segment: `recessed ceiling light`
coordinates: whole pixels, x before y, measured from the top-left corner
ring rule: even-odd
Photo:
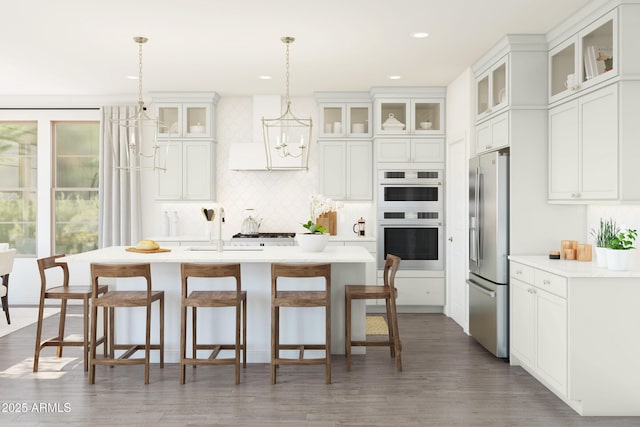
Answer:
[[[388,78],[392,80],[396,80],[401,79],[401,76],[397,75],[392,75],[388,77]]]
[[[138,80],[138,76],[136,75],[129,75],[125,77],[128,79],[133,80]]]
[[[429,33],[425,32],[416,32],[412,34],[413,37],[417,39],[420,39],[429,37]]]
[[[260,74],[259,79],[263,80],[267,80],[271,79],[271,76],[265,75],[261,75]]]

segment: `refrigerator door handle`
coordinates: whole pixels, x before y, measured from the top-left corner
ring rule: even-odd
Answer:
[[[478,291],[491,298],[495,298],[496,296],[496,292],[488,289],[475,282],[471,280],[467,280],[468,285],[473,285]]]
[[[481,176],[480,169],[478,166],[476,169],[475,203],[476,221],[477,223],[475,229],[475,242],[476,246],[475,250],[476,258],[476,266],[479,267],[482,258],[481,251],[481,235],[482,219],[480,210],[481,208],[481,203],[480,199],[481,195]]]

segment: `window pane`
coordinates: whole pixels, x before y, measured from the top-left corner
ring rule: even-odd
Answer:
[[[0,188],[34,188],[36,185],[37,155],[36,157],[37,143],[37,127],[36,123],[26,122],[27,123],[13,122],[0,122]]]
[[[95,122],[76,122],[72,123],[54,123],[56,155],[56,188],[98,188],[99,159],[98,155],[99,141],[99,124]]]
[[[18,254],[29,255],[35,255],[36,249],[36,198],[35,188],[37,184],[37,122],[0,122],[0,242],[8,242],[10,246],[16,248]]]
[[[96,249],[98,240],[98,218],[99,214],[98,201],[98,191],[59,191],[55,193],[55,247],[54,252],[71,254]]]
[[[33,191],[14,191],[12,192],[0,192],[0,242],[8,242],[10,246],[17,249],[18,254],[35,254],[35,247],[36,193]]]

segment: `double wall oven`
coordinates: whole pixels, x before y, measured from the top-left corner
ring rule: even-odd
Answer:
[[[443,187],[443,170],[379,170],[378,175],[378,268],[383,269],[386,254],[391,253],[402,258],[402,268],[420,270],[440,270],[444,269],[443,250],[443,216],[444,212]]]

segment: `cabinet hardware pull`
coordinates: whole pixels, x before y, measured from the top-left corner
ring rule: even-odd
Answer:
[[[521,275],[522,274],[522,270],[517,270],[516,273],[516,275]]]
[[[549,281],[551,280],[545,279],[543,280],[543,284],[548,285],[550,285],[551,282]]]

